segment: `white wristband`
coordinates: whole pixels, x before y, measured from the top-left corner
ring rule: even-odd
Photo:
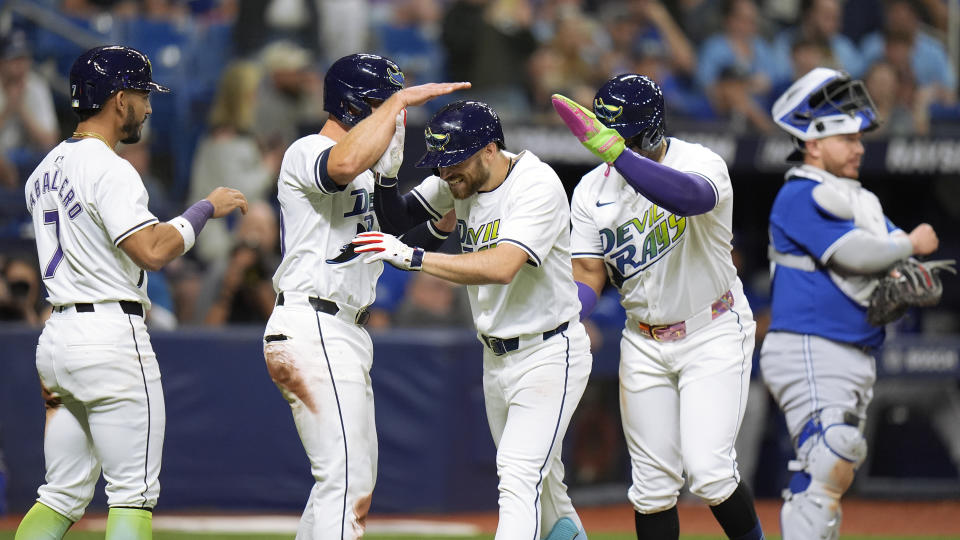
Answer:
[[[178,233],[182,236],[184,245],[183,253],[185,253],[195,245],[196,235],[192,225],[188,220],[181,216],[179,216],[168,221],[167,223],[173,226]]]

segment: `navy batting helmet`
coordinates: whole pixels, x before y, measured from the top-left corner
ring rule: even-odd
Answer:
[[[353,126],[371,114],[372,110],[369,100],[383,101],[404,87],[404,76],[397,64],[386,58],[371,54],[353,54],[341,58],[332,64],[325,76],[324,99],[324,110],[347,125]]]
[[[654,81],[645,76],[633,74],[622,74],[612,78],[599,89],[594,99],[593,110],[598,120],[606,126],[614,129],[625,139],[638,138],[634,143],[647,152],[654,149],[663,141],[664,127],[664,101],[661,89]]]
[[[74,110],[82,110],[99,109],[114,92],[125,89],[134,89],[144,91],[169,92],[170,89],[153,81],[151,63],[145,54],[133,48],[122,46],[103,46],[91,49],[81,55],[74,63],[70,71],[71,105]]]
[[[478,101],[456,101],[445,106],[432,117],[425,129],[425,135],[427,151],[415,166],[422,168],[448,167],[462,162],[491,142],[497,142],[499,147],[504,148],[504,137],[500,120],[495,111],[486,104]]]

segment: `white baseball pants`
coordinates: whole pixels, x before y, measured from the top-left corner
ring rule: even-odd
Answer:
[[[712,506],[721,503],[733,493],[740,481],[734,446],[746,406],[755,336],[755,321],[741,288],[736,287],[734,307],[704,327],[677,341],[659,342],[644,336],[628,322],[621,339],[620,385],[622,421],[632,465],[632,483],[628,496],[636,511],[646,514],[663,511],[675,505],[684,482],[683,473],[687,473],[691,492]]]
[[[96,304],[96,311],[87,313],[52,313],[39,339],[36,363],[42,384],[62,400],[62,405],[48,410],[44,442],[46,481],[38,490],[38,501],[74,521],[80,520],[91,499],[102,467],[109,507],[117,506],[152,509],[156,504],[160,488],[158,480],[165,426],[165,411],[158,364],[142,317],[124,314],[117,303]]]
[[[546,340],[539,336],[524,337],[518,350],[497,357],[485,346],[483,384],[487,417],[497,452],[497,468],[499,479],[499,521],[495,540],[537,540],[561,517],[567,517],[583,528],[563,483],[564,469],[561,459],[562,442],[571,418],[584,392],[592,366],[589,341],[584,328],[579,322],[573,322],[567,330]]]
[[[303,305],[276,306],[265,330],[264,353],[268,371],[289,404],[315,480],[298,528],[296,540],[352,540],[362,537],[376,479],[378,451],[374,412],[374,400],[369,372],[372,365],[372,343],[367,332],[361,327]]]

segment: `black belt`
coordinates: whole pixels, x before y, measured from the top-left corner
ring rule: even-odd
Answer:
[[[481,335],[482,340],[493,353],[498,356],[517,350],[520,345],[520,337],[504,338],[498,338],[485,335]],[[565,322],[554,329],[544,332],[542,335],[543,340],[545,341],[558,334],[567,330],[569,323]]]
[[[120,301],[118,302],[123,313],[130,315],[134,315],[142,317],[144,316],[143,306],[139,302],[131,301]],[[95,312],[95,304],[91,303],[74,303],[73,306],[78,313],[84,313]],[[60,313],[72,305],[68,305],[54,307],[53,311]]]
[[[335,302],[317,297],[309,296],[308,301],[315,311],[321,312],[335,316],[340,312],[340,308]],[[369,321],[370,313],[367,308],[361,308],[357,313],[354,322],[359,325],[364,325]],[[277,297],[277,306],[284,306],[284,292],[280,292]]]

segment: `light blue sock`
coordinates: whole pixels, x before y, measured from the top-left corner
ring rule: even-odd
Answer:
[[[569,540],[580,539],[580,533],[582,532],[570,518],[563,517],[556,522],[548,535],[544,540]],[[585,533],[582,538],[586,538]]]

